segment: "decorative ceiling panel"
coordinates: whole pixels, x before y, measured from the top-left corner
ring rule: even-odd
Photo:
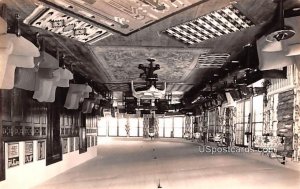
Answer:
[[[92,44],[113,34],[107,31],[107,30],[91,24],[71,16],[66,13],[57,10],[53,8],[48,7],[41,4],[24,20],[24,23],[29,25],[53,32],[66,37],[77,40],[81,42]]]
[[[128,35],[160,20],[179,12],[183,10],[207,1],[208,0],[41,0],[44,2],[53,4],[73,13],[81,16],[85,18],[109,28],[114,31],[118,32],[124,35]]]
[[[94,54],[99,63],[105,71],[107,76],[111,82],[126,83],[132,80],[136,82],[144,82],[139,76],[142,71],[138,69],[138,65],[141,64],[148,65],[147,58],[154,58],[155,60],[154,64],[159,64],[161,69],[154,72],[158,74],[158,78],[160,82],[180,82],[184,81],[195,67],[198,61],[199,55],[203,54],[208,53],[209,49],[199,49],[173,48],[165,49],[167,48],[149,47],[104,47],[90,46],[91,50]]]
[[[210,13],[188,22],[186,22],[180,25],[172,27],[166,30],[165,33],[170,36],[184,43],[188,44],[192,44],[199,43],[206,40],[219,37],[228,34],[242,30],[249,27],[254,26],[253,22],[242,13],[235,7],[232,5],[227,6],[221,9]]]
[[[223,54],[204,54],[199,56],[198,61],[198,65],[197,63],[196,68],[219,68],[223,66],[228,60],[228,59],[230,56],[230,55],[225,53]]]

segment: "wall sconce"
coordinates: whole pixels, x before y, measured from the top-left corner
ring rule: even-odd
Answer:
[[[1,25],[0,27],[0,31],[4,31],[4,33],[0,33],[0,50],[1,48],[0,57],[1,62],[0,73],[0,89],[12,89],[14,86],[15,71],[16,67],[33,68],[34,66],[34,57],[39,57],[40,53],[37,47],[29,41],[21,36],[19,24],[19,19],[20,19],[19,15],[16,15],[17,25],[16,23],[17,32],[18,33],[14,34],[7,33],[7,24]],[[6,21],[0,17],[0,24]]]
[[[271,135],[268,133],[263,133],[262,135],[264,138],[264,143],[266,143],[270,142],[269,138],[267,138]]]
[[[284,144],[285,140],[285,135],[283,134],[277,134],[277,135],[280,139],[280,143],[283,144]]]
[[[262,86],[263,84],[264,92],[264,97],[263,98],[264,106],[267,106],[268,100],[267,96],[268,90],[268,89],[271,85],[271,81],[269,80],[265,80],[264,82],[263,80]]]
[[[89,94],[89,92],[92,92],[92,88],[89,86],[85,84],[70,84],[70,86],[67,95],[66,100],[64,106],[65,108],[70,109],[77,109],[79,108],[79,104],[81,100],[81,99],[88,98]]]

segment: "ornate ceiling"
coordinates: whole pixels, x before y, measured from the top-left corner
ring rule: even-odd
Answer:
[[[158,75],[159,81],[164,82],[184,82],[189,75],[190,75],[192,70],[195,69],[199,56],[208,52],[210,49],[194,49],[174,48],[166,49],[168,48],[150,47],[102,47],[94,46],[90,47],[92,51],[102,66],[110,82],[130,82],[131,80],[136,81],[144,81],[138,77],[142,71],[138,69],[138,64],[149,64],[146,60],[148,58],[153,58],[157,61],[153,62],[160,65],[160,70],[155,71]]]
[[[53,4],[53,5],[70,12],[102,25],[116,32],[120,33],[124,35],[128,35],[165,18],[172,15],[191,7],[207,1],[208,0],[177,0],[173,1],[167,0],[117,0],[73,0],[41,0],[48,4]]]

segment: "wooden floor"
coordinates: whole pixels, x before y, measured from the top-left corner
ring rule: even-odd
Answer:
[[[266,188],[279,189],[294,189],[300,187],[300,170],[290,169],[285,167],[274,160],[256,154],[236,153],[221,153],[213,154],[200,152],[199,145],[182,139],[164,139],[152,141],[140,138],[125,139],[111,139],[104,142],[98,147],[98,157],[53,178],[39,186],[35,189],[87,189],[91,188],[106,189],[153,189],[157,188],[180,189],[202,189],[228,188],[251,189],[255,188],[258,189]],[[294,162],[287,162],[290,166]]]

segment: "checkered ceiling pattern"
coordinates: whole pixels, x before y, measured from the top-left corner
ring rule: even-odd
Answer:
[[[254,26],[253,22],[242,13],[242,12],[232,5],[227,6],[221,9],[210,13],[193,20],[170,28],[165,31],[166,34],[184,43],[192,45],[193,44],[199,43],[206,40],[219,37],[228,34],[242,30],[249,27]]]

